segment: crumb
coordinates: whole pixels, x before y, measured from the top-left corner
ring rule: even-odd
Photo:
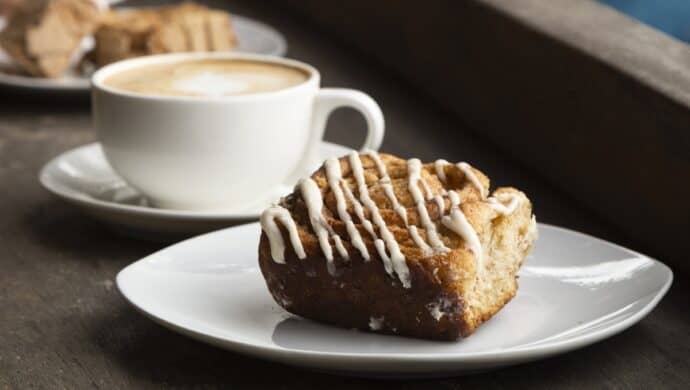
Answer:
[[[383,328],[384,318],[383,316],[379,317],[377,317],[371,316],[369,322],[369,327],[370,329],[375,331],[380,330]]]

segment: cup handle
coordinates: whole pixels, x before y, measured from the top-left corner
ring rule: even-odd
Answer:
[[[294,173],[286,182],[293,186],[305,173],[318,167],[319,163],[319,145],[323,138],[328,117],[337,108],[345,106],[351,107],[362,113],[367,123],[367,135],[360,150],[378,150],[382,142],[385,130],[384,118],[381,110],[377,103],[368,95],[357,90],[338,88],[322,88],[317,93],[313,108],[310,137],[307,147],[305,158]]]
[[[367,125],[367,135],[363,145],[360,150],[370,149],[373,150],[378,150],[382,142],[385,130],[384,120],[382,112],[377,103],[368,95],[357,90],[337,88],[324,88],[319,90],[316,97],[313,114],[311,144],[309,150],[317,150],[318,143],[322,140],[327,120],[334,109],[345,106],[351,107],[362,113],[365,118]]]

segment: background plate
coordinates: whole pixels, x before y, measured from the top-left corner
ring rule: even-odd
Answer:
[[[248,209],[240,211],[190,211],[156,208],[148,206],[145,198],[114,172],[106,160],[99,143],[92,143],[65,152],[47,163],[39,173],[39,181],[45,189],[58,197],[79,208],[90,216],[107,223],[123,234],[157,240],[176,240],[239,224],[258,220],[261,212],[273,202],[292,190],[293,184],[278,184],[271,193]],[[345,146],[324,141],[319,145],[317,161],[322,161],[330,157],[339,157],[347,154],[353,150]],[[312,168],[302,174],[309,175],[321,164],[317,164]]]
[[[251,53],[284,56],[287,51],[287,44],[283,35],[273,28],[265,24],[246,17],[232,14],[232,21],[238,37],[239,45],[237,51]],[[17,87],[36,90],[53,91],[90,91],[90,78],[71,71],[59,79],[39,78],[1,72],[3,67],[11,66],[11,59],[0,48],[0,85]],[[89,37],[82,44],[82,50],[87,50],[93,47],[93,38]],[[4,27],[5,19],[0,16],[0,30]]]

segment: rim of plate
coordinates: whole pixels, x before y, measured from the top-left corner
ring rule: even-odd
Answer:
[[[539,222],[539,227],[554,230],[595,240],[638,256],[648,258],[664,268],[667,273],[666,281],[647,304],[632,315],[612,325],[559,341],[548,341],[542,344],[529,344],[500,350],[496,349],[486,351],[457,354],[429,354],[421,355],[410,353],[366,353],[309,351],[259,345],[245,341],[223,337],[210,330],[204,333],[176,324],[143,309],[127,294],[121,280],[126,271],[174,247],[188,245],[191,241],[213,235],[222,234],[231,229],[246,229],[251,225],[259,225],[255,222],[211,232],[187,239],[157,251],[127,266],[117,274],[116,283],[118,290],[128,303],[145,316],[163,325],[195,339],[219,346],[231,346],[233,350],[260,357],[276,360],[280,357],[324,358],[332,361],[337,359],[356,360],[361,363],[386,361],[409,362],[417,361],[450,363],[467,361],[482,362],[491,360],[506,361],[530,356],[545,357],[553,353],[570,351],[596,342],[626,330],[648,314],[666,294],[673,282],[673,272],[669,267],[660,261],[622,246],[588,234],[562,227]],[[294,361],[294,365],[304,365]]]
[[[39,171],[38,178],[41,185],[49,192],[70,203],[95,208],[109,210],[122,213],[135,213],[148,216],[175,219],[195,219],[214,220],[237,219],[259,219],[261,211],[241,211],[235,212],[227,211],[197,211],[164,209],[110,202],[89,196],[84,196],[77,192],[63,188],[59,185],[54,185],[55,180],[52,180],[49,171],[55,169],[60,162],[71,155],[80,153],[85,149],[100,147],[99,141],[67,150],[48,161]],[[342,145],[322,140],[321,145],[325,144],[329,147],[345,148],[352,151],[352,148]]]

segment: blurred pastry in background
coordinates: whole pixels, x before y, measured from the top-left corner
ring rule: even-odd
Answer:
[[[181,5],[146,9],[114,10],[105,14],[95,34],[95,49],[93,58],[97,66],[103,66],[119,60],[145,55],[178,52],[203,51],[227,51],[237,46],[237,40],[231,22],[230,15],[226,12],[212,9],[192,3],[186,3]]]
[[[162,7],[109,10],[104,0],[23,0],[8,16],[7,26],[0,33],[0,46],[12,59],[14,69],[4,69],[0,71],[13,73],[20,72],[31,76],[56,78],[62,75],[68,70],[75,69],[81,74],[88,74],[96,68],[120,60],[145,55],[178,52],[201,51],[226,51],[237,47],[237,38],[233,29],[229,13],[193,3]],[[83,43],[91,40],[95,41],[87,49]],[[84,55],[92,47],[92,51]]]
[[[0,45],[15,62],[21,67],[23,71],[33,76],[44,77],[58,77],[76,61],[82,41],[86,37],[93,33],[99,22],[101,7],[92,0],[24,0],[12,12],[6,27],[0,33]]]

